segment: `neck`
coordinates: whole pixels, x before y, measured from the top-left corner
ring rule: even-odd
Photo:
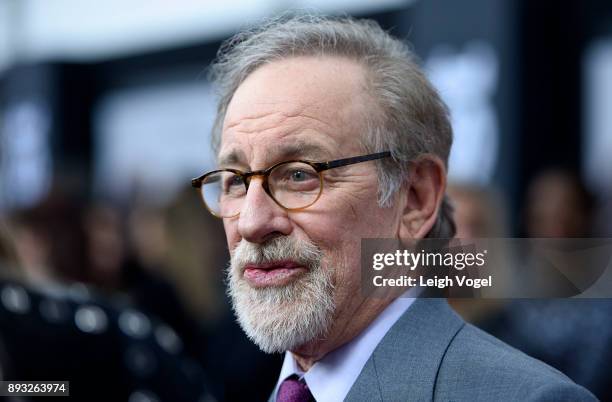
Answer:
[[[325,337],[315,339],[300,346],[290,351],[291,352],[300,369],[305,372],[309,370],[315,363],[323,358],[330,352],[337,349],[352,340],[366,328],[394,299],[386,298],[364,298],[354,298],[355,302],[347,309],[339,309],[333,320],[334,324],[328,333]]]

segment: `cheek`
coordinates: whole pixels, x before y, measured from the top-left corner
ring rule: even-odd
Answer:
[[[395,208],[379,208],[375,197],[371,196],[367,199],[362,199],[355,197],[344,197],[338,196],[332,206],[323,202],[319,204],[320,210],[312,210],[311,214],[295,215],[294,221],[309,238],[328,251],[332,250],[336,252],[340,251],[344,254],[352,253],[358,255],[362,238],[395,238],[399,216],[398,218]]]
[[[336,268],[342,268],[341,272],[336,272],[336,279],[345,282],[348,276],[354,276],[360,269],[361,238],[394,237],[389,233],[382,233],[380,228],[388,228],[392,226],[372,214],[366,214],[360,219],[354,217],[352,211],[342,213],[326,214],[325,219],[319,221],[301,222],[300,226],[306,236],[321,248],[325,255],[326,264]]]
[[[326,219],[316,223],[311,221],[306,235],[322,249],[326,257],[325,265],[334,269],[334,282],[340,291],[340,295],[356,291],[360,283],[361,257],[361,239],[366,238],[394,238],[397,224],[393,209],[381,209],[377,206],[355,218],[353,210],[338,211],[333,214],[325,214]]]
[[[237,220],[224,220],[223,224],[226,237],[227,244],[230,251],[234,249],[240,241],[240,236],[238,230]]]

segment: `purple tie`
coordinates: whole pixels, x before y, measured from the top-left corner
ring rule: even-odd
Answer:
[[[277,395],[276,402],[310,402],[315,401],[313,396],[304,382],[299,380],[296,375],[292,375],[283,381],[280,386]]]

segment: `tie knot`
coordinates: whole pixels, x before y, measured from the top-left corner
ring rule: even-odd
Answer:
[[[292,375],[284,380],[281,384],[278,391],[276,402],[313,402],[315,401],[306,383],[298,379],[297,375]]]

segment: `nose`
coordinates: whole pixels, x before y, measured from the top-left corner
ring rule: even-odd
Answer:
[[[266,192],[263,187],[263,179],[259,177],[253,177],[249,185],[247,193],[238,218],[238,231],[241,237],[250,242],[260,244],[276,236],[287,235],[291,233],[291,223],[286,211],[278,205]]]

